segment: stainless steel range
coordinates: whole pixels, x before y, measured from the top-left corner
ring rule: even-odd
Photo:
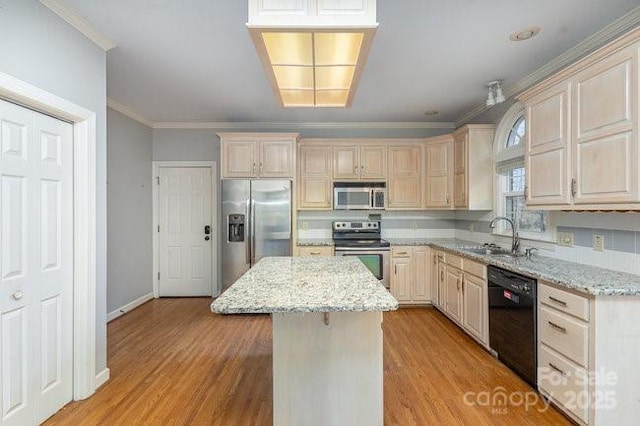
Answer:
[[[332,228],[336,256],[357,256],[371,271],[377,279],[381,281],[386,288],[389,288],[389,269],[390,247],[389,242],[381,239],[380,221],[352,221],[350,222],[333,222]]]

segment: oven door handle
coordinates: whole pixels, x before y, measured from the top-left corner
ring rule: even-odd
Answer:
[[[381,247],[373,248],[351,247],[335,247],[335,251],[336,253],[341,252],[351,252],[349,253],[356,252],[368,253],[385,252],[390,252],[390,248]]]

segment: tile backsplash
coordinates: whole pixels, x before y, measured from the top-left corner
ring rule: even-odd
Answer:
[[[560,246],[552,243],[541,243],[529,240],[522,240],[523,247],[535,246],[540,249],[540,254],[569,261],[632,273],[640,274],[640,213],[586,213],[552,212],[551,220],[557,232],[573,233],[573,247]],[[504,246],[508,245],[509,239],[493,235],[488,227],[493,216],[491,212],[415,211],[381,211],[382,237],[409,238],[457,238],[481,243],[488,242],[496,242]],[[297,220],[298,230],[298,238],[331,238],[331,223],[335,220],[368,220],[368,211],[299,211]],[[604,251],[593,250],[593,241],[595,234],[604,237]]]

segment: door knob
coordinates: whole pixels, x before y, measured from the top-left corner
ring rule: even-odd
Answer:
[[[211,233],[211,227],[208,225],[207,224],[204,228],[204,232],[207,236],[208,235]]]
[[[23,295],[22,291],[16,291],[12,296],[15,300],[19,300],[21,299]]]
[[[206,235],[204,239],[206,240],[204,241],[209,241],[210,239],[211,238],[207,235],[207,237]]]

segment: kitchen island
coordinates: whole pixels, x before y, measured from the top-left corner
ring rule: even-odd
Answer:
[[[398,303],[385,288],[356,257],[269,257],[261,260],[212,303],[212,311],[223,314],[246,313],[268,313],[272,315],[273,335],[273,401],[274,425],[383,425],[383,379],[382,312],[397,309]]]

